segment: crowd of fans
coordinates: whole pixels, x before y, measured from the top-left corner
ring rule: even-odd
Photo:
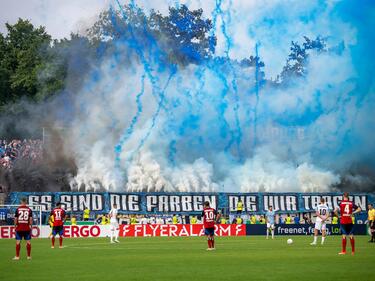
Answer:
[[[33,140],[29,139],[29,140],[24,139],[23,141],[19,140],[12,140],[8,142],[7,140],[0,140],[0,169],[6,169],[11,170],[16,160],[21,159],[32,161],[32,163],[39,163],[42,159],[43,152],[42,141],[40,140]]]
[[[202,223],[202,219],[200,215],[161,215],[143,215],[126,214],[118,216],[120,224],[191,224]],[[228,215],[222,215],[217,223],[224,224],[266,224],[266,219],[264,215],[246,214],[239,216],[235,214]],[[277,224],[311,224],[315,221],[315,217],[310,213],[298,213],[293,215],[287,214],[277,214],[275,220]],[[68,220],[73,217],[75,221],[90,221],[96,224],[109,224],[109,218],[107,214],[92,214],[86,213],[87,217],[85,219],[85,214],[77,214],[69,216]],[[327,223],[338,224],[338,219],[333,213]]]

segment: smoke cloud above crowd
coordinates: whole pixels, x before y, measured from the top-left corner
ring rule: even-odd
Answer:
[[[89,73],[82,78],[82,87],[72,94],[69,87],[46,105],[49,109],[49,124],[57,130],[62,142],[61,153],[73,160],[76,170],[68,179],[72,190],[146,191],[173,191],[194,192],[215,191],[270,192],[293,191],[310,192],[342,189],[372,190],[375,177],[375,124],[372,111],[375,106],[374,83],[374,35],[369,27],[374,25],[375,9],[371,1],[357,3],[350,1],[253,1],[223,1],[206,4],[196,1],[174,3],[155,1],[161,13],[168,13],[168,4],[177,8],[184,3],[190,10],[203,7],[203,17],[212,20],[210,35],[217,38],[216,47],[212,57],[198,63],[178,64],[163,59],[166,47],[162,47],[163,38],[156,41],[146,34],[142,40],[135,36],[130,24],[125,31],[131,34],[130,39],[114,39],[112,48],[99,59],[91,62]],[[319,48],[307,48],[308,55],[303,63],[303,75],[296,75],[287,80],[282,74],[288,59],[291,64],[301,58],[290,58],[292,41],[303,47],[307,37],[325,43]],[[129,4],[132,9],[142,8],[146,14],[151,11],[147,1],[112,1],[109,12],[125,18],[124,4]],[[114,18],[111,23],[116,31],[123,32]],[[256,59],[245,66],[242,62],[251,56]]]

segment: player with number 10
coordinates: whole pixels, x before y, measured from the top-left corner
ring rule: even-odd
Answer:
[[[202,215],[204,226],[205,235],[207,236],[208,247],[207,250],[212,251],[210,250],[215,250],[214,236],[215,228],[215,222],[219,219],[219,215],[215,209],[210,207],[210,204],[207,200],[204,204],[204,208],[202,212]]]

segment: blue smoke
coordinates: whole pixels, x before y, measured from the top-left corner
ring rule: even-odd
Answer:
[[[327,190],[349,179],[355,182],[372,181],[375,169],[375,140],[372,132],[375,128],[374,120],[370,116],[375,105],[374,90],[374,68],[373,47],[375,43],[374,34],[369,31],[369,27],[375,27],[373,1],[364,1],[360,4],[349,1],[328,4],[323,1],[315,3],[265,3],[256,0],[248,10],[239,10],[236,1],[216,0],[212,10],[205,10],[204,16],[212,19],[210,35],[220,38],[222,47],[209,57],[202,57],[192,44],[186,44],[178,51],[193,62],[180,65],[171,61],[163,37],[155,38],[146,25],[146,18],[135,24],[128,18],[126,9],[119,0],[115,0],[117,8],[111,8],[111,23],[118,34],[129,35],[113,39],[113,54],[99,48],[100,65],[87,79],[84,93],[77,99],[85,113],[98,99],[89,100],[99,85],[101,98],[107,104],[106,111],[100,112],[108,121],[96,126],[87,118],[82,124],[81,136],[89,134],[93,128],[110,136],[108,142],[103,144],[105,153],[89,150],[86,154],[102,155],[110,167],[102,173],[109,177],[120,175],[119,184],[111,187],[103,183],[108,189],[151,190],[196,190],[199,185],[205,190],[215,189],[219,185],[234,191],[280,191],[291,190],[306,191]],[[184,33],[192,27],[191,19],[173,18],[176,28]],[[304,36],[314,39],[319,37],[326,38],[326,47],[321,50],[314,46],[309,48]],[[131,1],[128,7],[134,14],[140,14],[142,1]],[[93,163],[80,168],[87,174],[98,172]],[[296,57],[290,56],[292,40],[300,49]],[[108,78],[107,60],[112,61],[110,70],[117,74]],[[87,137],[87,146],[94,146],[99,140]],[[266,78],[262,77],[261,61],[265,62]],[[251,56],[255,59],[245,64],[242,60]],[[214,50],[215,45],[211,38],[209,49]],[[174,4],[176,10],[182,6],[177,0]],[[119,19],[127,24],[122,26]]]

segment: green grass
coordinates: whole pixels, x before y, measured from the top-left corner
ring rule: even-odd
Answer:
[[[100,238],[78,239],[65,239],[65,248],[61,249],[57,248],[51,249],[49,239],[32,239],[32,261],[26,260],[26,249],[23,241],[20,261],[11,260],[14,255],[14,240],[0,240],[0,280],[13,281],[20,280],[24,281],[43,280],[82,280],[99,281],[110,280],[171,280],[175,281],[190,280],[196,281],[201,280],[308,280],[357,280],[366,281],[374,280],[373,268],[375,249],[375,244],[367,243],[368,237],[356,237],[357,252],[355,256],[338,256],[341,244],[340,237],[328,237],[325,246],[310,246],[311,238],[305,236],[293,237],[294,242],[291,246],[286,244],[287,237],[278,237],[274,240],[267,240],[263,237],[246,237],[234,237],[216,238],[216,251],[206,252],[206,243],[203,237],[153,238],[122,238],[120,244],[109,244],[108,239]]]

